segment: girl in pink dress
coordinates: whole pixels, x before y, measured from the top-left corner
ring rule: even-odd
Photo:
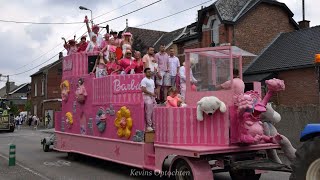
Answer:
[[[78,81],[78,87],[76,91],[76,98],[79,103],[84,103],[87,96],[86,87],[85,89],[83,82],[84,84],[84,81],[81,77]]]
[[[88,45],[86,49],[86,52],[92,52],[99,51],[101,49],[100,46],[97,41],[97,36],[96,34],[92,34],[92,36],[91,40]]]
[[[166,108],[167,107],[180,107],[182,102],[183,101],[179,98],[178,94],[178,90],[174,87],[171,87],[168,91],[169,96],[167,96]]]
[[[116,62],[115,54],[114,53],[110,53],[109,56],[109,62],[106,64],[107,70],[108,75],[115,75],[119,74],[120,68],[121,68]]]
[[[98,57],[95,63],[95,65],[93,69],[93,73],[95,70],[96,74],[96,78],[105,77],[107,75],[106,66],[106,61],[103,54],[100,52]]]

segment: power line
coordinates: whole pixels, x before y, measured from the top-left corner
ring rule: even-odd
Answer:
[[[134,0],[130,2],[123,5],[108,12],[97,16],[92,19],[93,20],[100,17],[110,13],[119,9],[121,9],[121,8],[126,6],[138,0]]]
[[[170,17],[181,13],[192,9],[204,4],[208,3],[209,2],[213,0],[208,0],[210,1],[207,1],[203,3],[201,3],[197,5],[191,7],[180,11],[169,15],[155,20],[142,24],[141,24],[137,26],[134,27],[139,27],[149,24],[165,19]]]
[[[130,12],[120,16],[114,18],[103,22],[97,23],[97,25],[99,25],[103,23],[109,22],[120,18],[133,13],[141,10],[153,5],[162,1],[163,0],[159,0],[157,1],[142,7]]]
[[[0,22],[7,23],[25,24],[40,24],[44,25],[42,24],[50,25],[48,24],[60,25],[64,25],[79,24],[84,22],[40,22],[26,21],[22,21],[6,20],[0,19]]]
[[[92,19],[95,19],[99,17],[103,16],[110,13],[122,8],[123,7],[124,7],[138,0],[134,0],[130,2],[123,5],[112,10],[108,12],[97,16]],[[45,53],[41,55],[30,62],[34,62],[38,60],[44,56],[45,55],[52,51],[58,47],[62,44],[64,43],[60,43],[56,45],[56,46]],[[79,29],[81,29],[86,25],[82,25],[80,28],[67,38],[68,39],[79,31],[81,30]],[[31,63],[27,63],[29,64],[26,64],[22,66],[15,70],[18,70],[29,65]],[[82,35],[83,36],[85,33]]]

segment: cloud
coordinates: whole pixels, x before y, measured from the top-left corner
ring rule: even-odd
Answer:
[[[35,24],[37,25],[29,24],[31,25],[27,25],[24,30],[25,30],[26,34],[28,34],[31,38],[31,39],[36,41],[40,43],[41,45],[45,43],[49,40],[49,38],[53,31],[52,30],[52,26],[40,25]],[[52,22],[51,18],[49,17],[45,17],[40,19],[41,21],[39,22]]]

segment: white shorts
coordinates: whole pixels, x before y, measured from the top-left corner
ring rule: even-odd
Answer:
[[[166,72],[162,71],[159,72],[161,73],[157,75],[156,78],[156,84],[160,86],[169,86],[171,85],[170,80],[170,74]],[[161,78],[160,80],[159,75]]]

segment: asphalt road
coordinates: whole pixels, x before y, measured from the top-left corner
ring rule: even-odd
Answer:
[[[143,176],[132,176],[131,172],[138,171],[140,170],[106,161],[104,161],[89,157],[81,156],[75,161],[67,159],[67,154],[53,151],[49,152],[43,152],[41,147],[40,140],[43,137],[48,136],[48,134],[39,131],[35,131],[27,128],[11,133],[0,133],[0,180],[109,180],[132,180],[130,179],[139,180],[156,180],[161,179],[156,175],[151,176],[147,173]],[[262,175],[261,180],[277,180],[279,179],[284,180],[289,179],[290,174],[278,172],[270,172]],[[8,167],[9,144],[13,142],[16,146],[16,166]],[[215,180],[229,180],[231,179],[228,173],[215,174]]]

